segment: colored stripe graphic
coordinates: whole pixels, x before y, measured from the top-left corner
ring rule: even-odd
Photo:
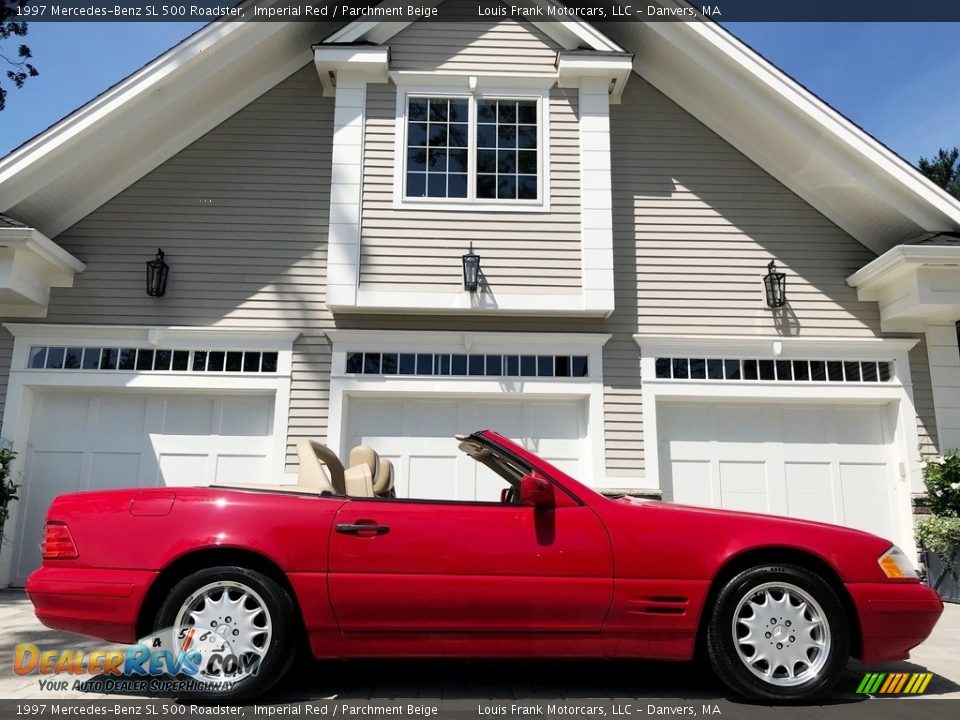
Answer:
[[[896,685],[891,691],[893,693],[899,693],[905,684],[909,676],[909,673],[902,673],[899,681]]]
[[[858,694],[866,692],[866,688],[872,678],[872,674],[867,673],[863,678],[860,683],[855,692]]]
[[[864,694],[920,694],[924,692],[932,679],[932,673],[866,673],[857,688],[855,693]]]
[[[894,686],[899,679],[899,674],[894,673],[889,675],[879,690],[879,694],[887,694],[893,684]]]

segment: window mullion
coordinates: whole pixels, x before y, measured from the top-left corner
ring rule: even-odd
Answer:
[[[476,166],[477,142],[477,103],[476,96],[471,95],[469,104],[468,153],[468,201],[472,202],[476,202]]]

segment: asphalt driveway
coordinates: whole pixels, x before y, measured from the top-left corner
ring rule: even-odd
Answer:
[[[378,661],[316,662],[303,664],[264,700],[268,702],[293,702],[331,698],[365,700],[404,698],[480,699],[485,698],[636,698],[722,700],[726,694],[707,669],[696,664],[623,661]],[[37,676],[17,676],[13,670],[14,646],[30,642],[42,649],[102,649],[102,643],[47,629],[35,619],[29,602],[21,590],[0,590],[0,699],[43,699],[90,698],[89,694],[66,691],[40,691]],[[835,695],[835,700],[853,699],[855,690],[865,672],[932,672],[934,676],[923,697],[960,699],[960,605],[948,605],[931,639],[915,650],[910,661],[869,667],[852,661]]]

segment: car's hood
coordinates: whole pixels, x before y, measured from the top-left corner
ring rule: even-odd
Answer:
[[[767,525],[773,523],[800,528],[806,527],[821,530],[840,532],[848,536],[859,536],[883,541],[889,545],[890,541],[867,532],[844,526],[812,520],[769,514],[676,503],[656,500],[624,496],[616,498],[615,502],[656,510],[673,511],[680,511],[686,514],[702,515],[738,523]]]

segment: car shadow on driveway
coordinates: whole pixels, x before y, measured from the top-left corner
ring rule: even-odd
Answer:
[[[623,660],[551,660],[424,660],[399,661],[367,660],[308,662],[296,667],[284,681],[259,702],[264,703],[286,703],[335,698],[341,700],[383,700],[395,698],[436,698],[452,700],[490,699],[546,699],[623,698],[742,701],[732,697],[709,670],[700,662],[679,663]],[[853,692],[863,675],[850,670],[826,704],[857,702],[866,698]]]
[[[590,660],[415,660],[397,660],[306,661],[296,666],[285,680],[259,702],[271,704],[298,702],[334,698],[342,700],[382,700],[398,698],[484,699],[488,698],[521,699],[633,698],[743,701],[731,696],[702,662],[679,663],[623,660],[598,661]],[[844,704],[864,701],[869,697],[855,692],[866,672],[927,672],[927,668],[908,662],[891,663],[882,667],[866,666],[852,660],[846,672],[829,699],[817,704]],[[960,685],[935,673],[923,696],[929,698],[959,691]]]
[[[416,659],[403,661],[395,660],[310,661],[298,665],[282,683],[263,700],[274,704],[335,697],[341,699],[438,698],[444,699],[517,698],[561,698],[678,697],[704,699],[723,697],[723,689],[709,671],[694,663],[661,663],[634,661],[534,660],[455,660]]]

